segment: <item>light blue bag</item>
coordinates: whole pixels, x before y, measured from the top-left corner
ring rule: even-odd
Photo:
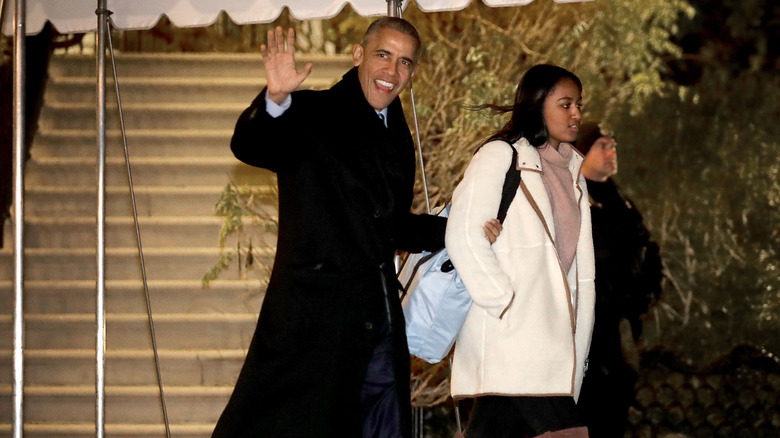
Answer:
[[[402,303],[406,325],[407,340],[411,354],[431,363],[437,363],[447,356],[453,346],[458,333],[464,322],[473,301],[449,259],[446,247],[436,252],[426,252],[415,254],[410,254],[400,271],[398,277],[405,293]],[[449,214],[449,203],[438,215],[445,217]]]
[[[431,363],[437,363],[449,354],[462,327],[472,303],[469,293],[450,261],[446,247],[436,252],[426,252],[410,255],[399,271],[398,278],[403,288],[403,296],[402,303],[405,320],[407,340],[411,354]],[[512,148],[512,158],[505,176],[499,209],[496,217],[502,225],[509,207],[514,198],[520,184],[521,172],[516,168],[517,152],[513,146],[506,144]],[[451,204],[447,204],[437,216],[448,217]]]

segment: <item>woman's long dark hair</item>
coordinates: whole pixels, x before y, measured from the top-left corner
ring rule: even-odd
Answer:
[[[523,76],[518,84],[513,106],[485,105],[479,108],[490,109],[499,113],[512,112],[510,119],[504,127],[487,140],[502,140],[511,144],[524,137],[532,146],[537,147],[544,145],[548,138],[549,134],[544,118],[544,102],[549,93],[560,80],[568,78],[575,82],[582,93],[582,85],[580,79],[574,74],[564,68],[553,65],[539,64],[530,68]]]

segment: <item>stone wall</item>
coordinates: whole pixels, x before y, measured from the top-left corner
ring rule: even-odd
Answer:
[[[780,437],[780,364],[776,357],[752,347],[742,346],[736,348],[729,354],[707,367],[698,369],[679,361],[674,355],[663,351],[651,351],[643,354],[635,405],[629,410],[629,421],[632,430],[626,436],[637,437],[680,436],[701,438],[716,437]]]
[[[646,352],[642,355],[634,405],[628,410],[629,428],[625,438],[780,438],[780,361],[770,353],[748,346],[739,346],[723,357],[704,367],[695,367],[682,361],[669,351],[659,349]],[[416,426],[415,437],[436,438],[455,436],[455,418],[451,400],[417,413],[423,418]],[[470,403],[464,400],[460,413],[465,421]]]

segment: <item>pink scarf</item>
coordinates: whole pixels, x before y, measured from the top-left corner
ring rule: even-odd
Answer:
[[[554,222],[555,238],[554,244],[564,271],[568,272],[572,265],[576,252],[581,220],[580,213],[573,187],[572,175],[569,166],[573,151],[570,143],[561,143],[558,150],[546,144],[537,149],[542,159],[542,180],[551,204]]]

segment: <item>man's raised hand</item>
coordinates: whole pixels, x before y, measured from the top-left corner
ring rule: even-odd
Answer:
[[[295,32],[291,27],[287,33],[286,42],[281,26],[274,30],[269,30],[267,34],[267,44],[260,45],[260,49],[266,73],[268,93],[268,98],[277,104],[281,104],[287,96],[299,86],[311,72],[312,62],[307,63],[302,72],[297,72],[295,67],[294,50]]]

